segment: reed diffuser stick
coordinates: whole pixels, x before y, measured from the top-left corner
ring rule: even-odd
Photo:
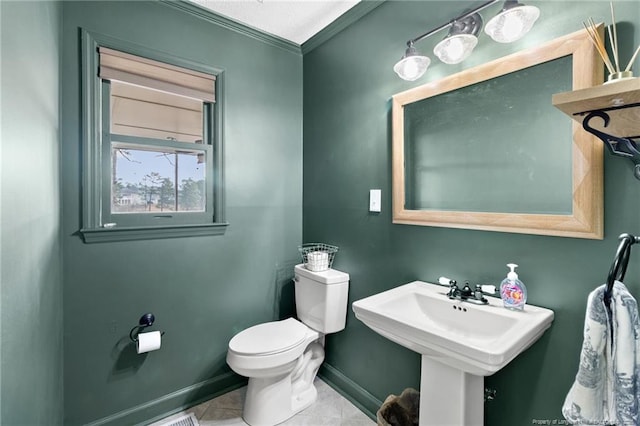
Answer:
[[[610,73],[614,73],[614,67],[608,54],[606,48],[604,40],[600,35],[597,29],[597,25],[595,23],[592,18],[589,18],[590,26],[590,33],[592,37],[592,40],[594,43]]]
[[[632,65],[636,58],[640,52],[640,46],[638,46],[638,47],[633,55],[626,68],[625,67],[625,72],[631,71],[630,70]]]
[[[614,11],[613,2],[610,2],[610,5],[612,21],[613,31],[611,31],[609,26],[609,34],[611,39],[611,32],[613,32],[613,36],[611,41],[614,58],[616,66],[616,72],[620,72],[619,62],[618,57],[618,49],[617,32],[615,16]]]
[[[620,72],[619,63],[617,52],[617,50],[615,46],[614,36],[612,34],[611,26],[610,26],[606,28],[608,33],[610,44],[611,44],[614,58],[614,61],[616,72]]]
[[[612,64],[605,49],[604,44],[596,28],[595,24],[591,18],[589,18],[589,25],[583,22],[583,24],[592,43],[601,57],[610,74],[615,72]]]

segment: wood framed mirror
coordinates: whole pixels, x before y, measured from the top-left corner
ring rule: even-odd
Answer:
[[[555,93],[595,86],[603,82],[603,63],[583,30],[556,39],[539,46],[504,57],[395,95],[392,99],[393,199],[393,223],[596,239],[603,239],[603,144],[552,106],[551,97]]]

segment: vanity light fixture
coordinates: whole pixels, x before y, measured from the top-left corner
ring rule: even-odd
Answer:
[[[447,36],[434,47],[434,54],[443,62],[449,64],[456,64],[461,62],[471,54],[478,42],[477,35],[482,27],[482,17],[476,13],[461,20],[452,22],[449,32]]]
[[[506,0],[502,10],[488,22],[484,30],[494,41],[502,43],[508,43],[516,41],[528,33],[541,13],[537,7],[520,4],[517,0]]]
[[[413,81],[421,77],[426,71],[430,63],[430,59],[420,54],[415,47],[414,44],[446,28],[450,28],[448,35],[434,47],[434,54],[443,62],[449,64],[455,64],[459,63],[468,57],[478,43],[477,36],[484,22],[478,12],[501,0],[490,0],[442,25],[435,28],[407,42],[407,48],[403,57],[397,62],[393,68],[400,78],[409,81]],[[518,40],[530,30],[540,14],[538,7],[524,5],[515,0],[506,0],[501,11],[486,24],[485,31],[493,40],[502,43],[508,43]]]
[[[393,69],[401,78],[407,81],[414,81],[423,75],[426,71],[431,61],[429,57],[421,55],[413,45],[413,43],[408,43],[408,46],[401,60],[396,63]]]

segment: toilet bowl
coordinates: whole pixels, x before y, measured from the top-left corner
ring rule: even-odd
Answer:
[[[295,270],[296,309],[300,320],[292,318],[255,325],[240,332],[230,340],[227,355],[227,362],[233,371],[249,379],[242,417],[250,426],[273,426],[284,421],[310,405],[316,400],[317,392],[313,382],[319,368],[324,359],[323,334],[342,330],[345,326],[348,286],[348,274],[330,269],[322,272],[312,272],[305,269],[303,265],[296,265]]]
[[[312,382],[313,378],[324,358],[324,351],[321,345],[317,344],[310,348],[310,344],[318,340],[321,335],[293,318],[284,320],[260,324],[247,329],[232,338],[227,355],[227,363],[236,373],[250,378],[242,416],[250,426],[271,426],[282,422],[313,403],[317,394]],[[308,365],[313,368],[311,382],[305,382],[301,373],[310,362],[314,365]],[[291,377],[295,369],[297,373],[295,378]],[[299,393],[292,395],[295,388]],[[304,356],[306,352],[310,352],[308,356]]]

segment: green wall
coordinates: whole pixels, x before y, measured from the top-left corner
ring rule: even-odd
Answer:
[[[414,82],[401,81],[391,69],[404,52],[406,41],[453,18],[475,3],[467,1],[386,2],[336,36],[304,56],[304,187],[303,241],[321,241],[341,247],[333,267],[351,273],[350,302],[417,279],[433,280],[442,275],[478,283],[499,283],[507,273],[506,262],[520,263],[520,277],[528,287],[530,303],[554,309],[556,320],[540,341],[501,371],[486,379],[486,385],[497,390],[497,398],[486,405],[485,425],[527,425],[534,419],[562,419],[560,408],[577,372],[587,294],[605,280],[621,232],[640,233],[640,182],[633,178],[631,162],[605,155],[605,237],[602,241],[391,224],[391,142],[390,99],[393,94],[580,29],[589,16],[610,23],[609,2],[526,2],[540,6],[541,17],[529,36],[512,45],[499,45],[483,34],[475,51],[464,63],[450,67],[435,60],[425,76]],[[350,311],[345,331],[327,337],[326,372],[352,386],[354,396],[370,411],[375,411],[375,401],[409,387],[419,387],[420,356],[375,334],[356,319]],[[640,40],[640,9],[638,1],[614,2],[619,22],[622,62],[627,62]],[[640,256],[629,267],[626,283],[636,295],[640,295]],[[383,196],[382,214],[368,213],[368,189],[381,187]],[[435,43],[445,36],[444,31],[415,46],[429,55]],[[462,116],[457,122],[460,126],[474,126]],[[498,4],[483,14],[487,16],[496,12]],[[560,131],[550,127],[549,138]]]
[[[576,30],[588,16],[610,23],[608,2],[536,2],[543,14],[530,36],[513,45],[496,45],[483,35],[475,53],[461,65],[446,66],[435,61],[425,77],[413,83],[400,81],[390,69],[403,52],[406,40],[444,22],[473,4],[469,1],[387,2],[303,57],[284,43],[266,43],[250,31],[241,33],[158,2],[0,2],[2,30],[2,121],[0,222],[1,331],[0,424],[129,424],[154,418],[242,384],[243,379],[229,371],[225,359],[228,339],[246,326],[289,315],[293,307],[291,277],[300,241],[323,241],[341,246],[334,266],[351,274],[350,302],[415,279],[431,280],[441,275],[481,282],[497,282],[504,277],[508,260],[521,263],[521,279],[528,285],[530,302],[555,310],[555,323],[538,343],[485,383],[498,391],[496,400],[486,406],[486,425],[531,424],[533,419],[561,419],[560,407],[577,369],[586,295],[604,280],[621,232],[640,233],[640,183],[633,178],[631,163],[605,154],[605,240],[599,241],[398,225],[391,225],[390,97],[395,93]],[[93,244],[84,244],[78,234],[81,224],[81,169],[79,55],[79,29],[82,28],[225,69],[225,112],[226,218],[231,225],[224,236]],[[325,373],[371,411],[388,395],[419,384],[419,356],[367,330],[350,312],[346,330],[328,337]],[[162,350],[137,356],[127,334],[147,310],[156,314],[156,328],[165,331]],[[640,41],[638,1],[617,1],[624,62]],[[369,188],[383,189],[383,213],[371,215],[367,210]],[[631,291],[640,289],[640,267],[633,261],[626,278]],[[437,36],[417,46],[429,52]]]
[[[243,383],[243,379],[231,372],[225,362],[228,341],[235,333],[251,325],[288,315],[292,308],[292,278],[302,234],[302,56],[298,50],[267,43],[158,2],[63,2],[62,132],[62,176],[64,271],[65,424],[96,423],[131,424],[156,417]],[[224,236],[181,238],[111,243],[84,244],[78,234],[81,224],[81,165],[79,69],[79,28],[120,39],[225,70],[224,104],[226,219],[230,224]],[[143,313],[152,311],[157,319],[153,329],[165,331],[161,350],[138,356],[127,335]]]
[[[63,369],[62,328],[62,267],[60,230],[59,151],[59,71],[61,8],[58,2],[24,2],[2,1],[0,5],[1,25],[1,132],[2,138],[0,162],[0,249],[1,315],[0,354],[1,388],[0,423],[7,425],[62,424]]]

